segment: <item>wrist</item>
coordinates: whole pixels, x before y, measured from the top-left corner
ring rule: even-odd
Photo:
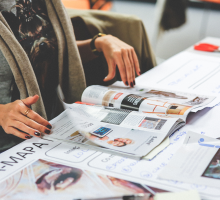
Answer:
[[[94,43],[97,50],[97,51],[102,52],[102,50],[103,38],[102,37],[98,37],[97,39],[96,37],[95,43]]]
[[[95,35],[92,40],[91,39],[90,46],[92,51],[95,55],[99,56],[102,51],[102,42],[101,38],[105,36],[106,36],[106,34],[100,33],[96,35]]]
[[[2,104],[0,104],[0,112],[1,110],[0,115],[0,126],[2,126],[2,118],[1,114],[3,111],[4,105]]]

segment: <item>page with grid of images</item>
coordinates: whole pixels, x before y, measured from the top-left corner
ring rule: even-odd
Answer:
[[[109,87],[94,85],[86,88],[83,93],[81,98],[82,102],[108,107],[112,107],[122,109],[132,110],[152,114],[158,116],[166,116],[177,117],[186,120],[187,115],[191,112],[195,112],[202,109],[206,107],[212,107],[219,102],[212,101],[217,98],[214,96],[202,95],[173,91],[151,88],[143,87],[139,87],[131,88],[112,86]]]
[[[204,185],[216,188],[220,188],[220,140],[216,139],[196,133],[192,132],[188,132],[185,139],[184,143],[177,153],[176,153],[171,161],[165,169],[159,174],[159,178],[164,179],[180,181],[197,184],[200,185]]]
[[[97,148],[102,151],[112,151],[117,154],[125,154],[126,156],[137,157],[142,157],[146,155],[161,143],[167,137],[185,124],[183,120],[176,118],[153,117],[146,113],[142,113],[135,111],[131,111],[105,107],[76,104],[72,104],[70,109],[68,109],[50,122],[53,126],[51,135],[46,135],[42,138],[49,139],[56,139],[73,143],[79,143],[90,146],[90,148]]]

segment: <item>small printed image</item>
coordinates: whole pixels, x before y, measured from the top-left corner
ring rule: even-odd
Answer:
[[[105,109],[108,113],[106,117],[100,121],[102,122],[118,125],[120,125],[129,114],[132,111],[126,110],[125,110],[114,108],[110,109],[112,108],[105,108]]]
[[[194,106],[197,105],[204,103],[208,98],[198,97],[197,97],[192,100],[188,102],[186,102],[186,104]]]
[[[106,107],[110,105],[109,104],[111,97],[117,93],[116,91],[107,91],[103,98],[102,103],[102,105]]]
[[[175,103],[171,104],[169,108],[167,110],[167,114],[182,115],[184,115],[185,112],[189,110],[192,106],[188,106],[179,104],[173,104]]]
[[[130,94],[128,95],[123,99],[121,103],[121,107],[119,108],[124,109],[138,111],[139,111],[140,106],[141,104],[146,98],[139,95],[134,94]]]
[[[109,140],[107,143],[116,147],[122,147],[136,143],[135,142],[135,141],[129,138],[117,138],[113,140]]]
[[[219,149],[211,161],[206,169],[202,175],[203,177],[207,177],[216,179],[220,179],[220,149]]]
[[[114,107],[114,104],[110,103],[109,102],[109,107]]]
[[[144,119],[139,126],[139,127],[144,128],[151,129],[160,130],[163,126],[167,120],[161,119],[152,118],[148,117],[145,117]]]
[[[64,140],[69,141],[67,140],[78,143],[86,143],[88,140],[86,137],[79,133],[79,131],[76,131],[73,133]]]
[[[163,91],[155,90],[151,90],[145,93],[148,94],[149,94],[153,96],[164,98],[168,98],[179,99],[187,99],[187,97],[178,95],[176,93]]]
[[[101,127],[97,129],[94,131],[90,133],[99,137],[103,137],[110,133],[111,131],[112,133],[112,129],[110,128],[105,127]]]

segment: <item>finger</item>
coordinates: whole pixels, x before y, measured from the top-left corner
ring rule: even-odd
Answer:
[[[40,132],[35,129],[32,128],[28,126],[20,121],[14,121],[13,127],[21,131],[22,132],[29,133],[27,134],[35,136],[37,137],[41,137],[42,135]]]
[[[122,50],[122,54],[125,67],[126,71],[126,72],[128,83],[130,86],[131,87],[133,87],[133,83],[134,79],[133,81],[132,65],[129,58],[128,53],[128,51],[126,50]]]
[[[134,62],[135,70],[137,74],[137,75],[141,75],[140,67],[139,63],[138,58],[133,48],[132,53],[132,54]]]
[[[46,129],[51,129],[52,127],[52,125],[46,120],[38,114],[32,110],[29,111],[27,115],[25,115],[25,112],[28,110],[23,110],[23,107],[21,112],[20,110],[20,113],[24,116],[28,116],[24,118],[26,118],[26,119],[30,118],[31,119],[39,124],[44,126],[44,130],[45,128],[46,127],[48,128]],[[43,132],[42,130],[41,132]]]
[[[39,132],[47,134],[50,134],[51,132],[51,130],[44,125],[40,123],[39,124],[36,120],[36,116],[41,118],[40,116],[33,111],[31,113],[33,114],[33,118],[31,117],[28,118],[22,115],[20,116],[19,120],[16,121],[19,121],[25,124],[31,128],[36,130]],[[36,134],[34,133],[30,135],[37,135],[37,132]],[[18,128],[21,130],[24,130],[22,129]],[[28,115],[29,117],[30,112]],[[42,119],[44,120],[43,117]],[[45,121],[48,123],[46,120]]]
[[[112,80],[115,76],[116,72],[116,65],[114,61],[113,60],[109,60],[107,61],[108,67],[108,74],[104,79],[103,81],[106,81],[104,82]]]
[[[129,58],[132,65],[132,70],[133,84],[135,85],[136,84],[135,81],[135,71],[134,62],[132,54],[132,50],[130,50],[129,53]]]
[[[20,138],[25,139],[30,139],[33,137],[29,135],[28,134],[21,131],[13,127],[9,127],[8,131],[10,132],[7,134],[12,134]]]
[[[30,106],[38,101],[39,97],[38,95],[34,95],[33,97],[29,97],[25,99],[22,99],[22,101],[27,107],[31,107]]]
[[[121,79],[124,83],[125,85],[129,85],[126,72],[124,61],[123,61],[121,53],[119,54],[121,55],[117,55],[117,57],[115,59],[115,63],[117,64],[121,78]]]

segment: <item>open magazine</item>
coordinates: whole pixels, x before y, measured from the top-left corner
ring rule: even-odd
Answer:
[[[86,88],[82,96],[82,101],[90,104],[88,105],[83,103],[63,104],[67,110],[51,121],[53,127],[51,136],[44,136],[44,138],[50,138],[89,145],[94,149],[98,148],[103,151],[111,151],[133,157],[142,157],[146,155],[150,152],[169,136],[184,125],[187,116],[190,111],[202,109],[206,107],[212,106],[212,101],[216,98],[212,96],[204,96],[187,93],[141,88],[132,89],[132,93],[128,93],[130,90],[118,88],[99,86],[91,86]]]

